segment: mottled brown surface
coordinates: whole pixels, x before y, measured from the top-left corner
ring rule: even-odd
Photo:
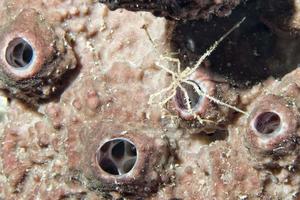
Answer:
[[[48,99],[60,90],[62,89],[62,85],[66,84],[66,80],[64,80],[64,84],[62,84],[62,79],[66,79],[66,72],[73,70],[73,74],[76,66],[75,56],[70,47],[64,39],[64,35],[60,35],[56,33],[52,29],[38,12],[33,9],[25,9],[20,13],[18,13],[16,17],[11,15],[13,19],[8,21],[7,24],[1,27],[0,36],[1,43],[0,46],[5,47],[11,45],[13,41],[19,38],[26,38],[26,41],[30,43],[34,50],[33,61],[28,67],[23,69],[19,67],[11,66],[7,58],[6,48],[1,48],[0,66],[1,64],[1,74],[0,78],[1,82],[1,89],[7,90],[11,95],[11,96],[20,98],[32,104],[36,104],[39,100]]]
[[[176,71],[176,66],[160,59],[160,55],[173,52],[170,48],[170,37],[174,24],[145,12],[134,13],[124,10],[112,11],[97,2],[80,0],[67,1],[59,0],[42,1],[38,0],[0,0],[0,23],[2,27],[29,7],[36,17],[42,16],[49,29],[44,30],[47,34],[53,31],[70,53],[62,55],[62,59],[76,59],[76,70],[70,72],[70,76],[58,78],[65,86],[63,91],[53,99],[40,103],[33,101],[36,109],[29,108],[32,104],[31,98],[36,99],[35,85],[25,86],[26,92],[20,90],[20,95],[9,95],[1,90],[0,98],[1,130],[0,170],[0,199],[118,199],[122,197],[128,199],[173,200],[177,199],[194,200],[218,200],[285,199],[290,200],[299,198],[300,187],[299,164],[299,113],[300,101],[299,90],[300,84],[299,80],[300,70],[296,69],[279,80],[270,78],[251,88],[242,90],[232,87],[227,79],[210,71],[210,65],[202,66],[205,70],[196,71],[190,78],[208,82],[207,86],[212,88],[208,94],[224,102],[245,110],[245,115],[203,97],[205,103],[197,106],[199,117],[213,121],[213,126],[201,124],[196,120],[177,115],[181,110],[175,107],[173,98],[164,110],[157,105],[148,105],[150,95],[169,85],[172,81],[170,75],[156,65],[158,61],[169,69]],[[96,153],[100,146],[112,138],[125,138],[135,143],[138,152],[137,161],[133,169],[125,175],[117,176],[109,174],[100,168],[96,159]],[[266,110],[277,112],[280,116],[282,128],[266,137],[251,124],[258,114]],[[142,27],[146,26],[156,46],[155,49]],[[35,29],[33,24],[28,30]],[[2,52],[5,46],[0,46]],[[58,64],[54,68],[62,66]]]

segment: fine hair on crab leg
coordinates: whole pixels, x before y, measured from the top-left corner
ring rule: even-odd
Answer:
[[[205,59],[215,50],[222,41],[236,29],[245,21],[246,17],[244,17],[235,25],[219,39],[216,41],[215,42],[206,52],[202,55],[194,66],[187,74],[188,77],[190,75],[197,70]]]
[[[172,77],[178,77],[179,74],[177,74],[163,65],[159,64],[161,63],[157,63],[155,64],[164,70],[172,75]],[[161,58],[165,58],[167,57],[163,57]]]
[[[177,67],[177,73],[180,74],[181,72],[181,63],[179,59],[178,58],[174,58],[165,56],[161,56],[162,59],[165,60],[176,63]]]
[[[244,17],[218,40],[201,56],[197,62],[192,68],[188,67],[181,72],[180,67],[180,60],[176,58],[161,56],[160,58],[177,64],[177,73],[160,64],[157,64],[158,67],[171,74],[172,78],[172,83],[167,87],[156,93],[151,95],[149,99],[150,104],[154,103],[154,100],[157,96],[161,98],[164,94],[168,96],[168,92],[172,93],[163,100],[159,100],[161,101],[157,104],[163,105],[167,103],[171,98],[173,98],[176,93],[176,89],[179,87],[184,94],[186,101],[187,106],[190,113],[196,116],[193,112],[191,108],[190,101],[187,91],[182,87],[181,83],[183,82],[192,85],[195,90],[200,96],[204,96],[216,103],[220,105],[225,106],[248,116],[248,113],[236,107],[223,102],[201,91],[195,84],[188,81],[188,77],[194,73],[198,69],[202,63],[217,47],[230,33],[240,26],[240,25],[246,18]],[[148,37],[150,38],[150,42],[154,45],[155,50],[157,50],[155,45],[148,31],[146,26],[143,27],[146,32]]]
[[[150,95],[149,99],[148,104],[154,104],[154,100],[157,96],[161,96],[164,95],[162,94],[171,90],[173,90],[174,86],[173,86],[174,84],[173,83],[171,84],[167,87],[156,93]],[[162,105],[166,104],[173,96],[174,95],[175,95],[176,91],[175,92],[173,91],[174,94],[173,94],[168,97],[164,100],[163,100],[158,104]]]
[[[173,91],[171,95],[166,98],[166,99],[161,101],[159,104],[162,105],[166,104],[167,102],[174,97],[176,93],[176,89],[178,84],[188,70],[186,68],[182,73],[180,70],[181,64],[179,59],[175,58],[165,57],[161,57],[164,59],[177,63],[178,73],[176,73],[172,71],[164,66],[160,64],[157,64],[157,67],[158,66],[164,70],[172,75],[172,83],[167,87],[158,92],[151,95],[149,99],[149,104],[153,104],[155,97],[160,96],[162,96],[163,93],[167,93],[169,91]]]
[[[164,93],[168,93],[166,92],[173,90],[174,86],[173,82],[172,84],[171,84],[167,87],[161,90],[160,91],[150,95],[148,102],[148,104],[155,104],[154,101],[155,103],[155,98],[158,97],[162,97]],[[170,96],[165,99],[167,100],[164,100],[157,104],[163,105],[169,101],[173,96],[173,95]],[[175,93],[174,94],[175,96]]]
[[[197,119],[202,125],[205,122],[214,123],[213,121],[209,120],[202,119],[201,117],[194,112],[193,111],[192,107],[191,106],[191,101],[189,97],[188,93],[185,88],[180,84],[182,83],[178,83],[178,86],[182,91],[184,95],[184,98],[186,102],[188,112],[192,115],[193,115],[195,119]],[[176,94],[176,89],[175,92]]]
[[[198,95],[203,96],[204,96],[217,104],[230,108],[236,111],[246,115],[249,116],[249,113],[246,112],[236,107],[221,101],[217,99],[216,98],[209,95],[204,92],[202,92],[199,88],[194,82],[187,80],[183,80],[183,82],[188,84],[192,85],[195,91],[196,91]]]
[[[180,84],[182,83],[178,83],[178,86],[182,91],[184,95],[184,98],[186,102],[188,112],[191,114],[193,114],[192,108],[191,106],[190,99],[188,93],[185,88]]]
[[[180,73],[177,74],[166,67],[160,64],[157,64],[157,66],[158,66],[164,70],[172,75],[172,83],[167,87],[158,92],[151,95],[150,96],[148,103],[151,104],[155,103],[154,102],[154,100],[157,96],[161,96],[164,94],[162,93],[167,93],[169,91],[173,90],[172,95],[171,95],[164,100],[159,103],[161,105],[163,105],[167,103],[176,93],[176,85],[178,78],[178,74]],[[167,57],[161,57],[163,58],[170,59],[170,61],[172,61],[177,62],[179,73],[180,71],[180,63],[179,59]]]
[[[158,64],[156,64],[160,67],[171,74],[172,76],[172,83],[167,87],[163,89],[156,93],[150,95],[149,99],[148,104],[154,104],[154,100],[157,96],[161,96],[165,93],[166,93],[171,90],[173,89],[174,85],[174,83],[176,83],[175,73],[170,70],[162,65],[161,66]]]

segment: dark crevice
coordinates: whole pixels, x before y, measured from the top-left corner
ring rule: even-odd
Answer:
[[[191,139],[194,140],[199,140],[203,143],[207,144],[208,145],[214,142],[219,141],[227,140],[228,136],[228,131],[226,130],[217,130],[213,132],[208,134],[204,132],[199,132],[201,133],[191,135]]]
[[[235,9],[229,17],[225,18],[214,17],[209,21],[200,20],[184,21],[178,21],[173,32],[171,40],[173,51],[178,53],[179,59],[181,60],[183,68],[193,66],[197,60],[201,57],[209,47],[225,33],[244,17],[247,17],[243,24],[226,38],[209,57],[210,64],[209,68],[213,73],[218,74],[226,78],[231,85],[242,88],[250,87],[266,79],[270,76],[281,77],[295,68],[300,61],[300,57],[295,56],[291,58],[280,53],[284,50],[278,44],[283,39],[276,35],[262,19],[264,13],[270,9],[269,1],[262,2],[258,0],[252,0],[242,4]],[[296,53],[298,47],[294,47]]]

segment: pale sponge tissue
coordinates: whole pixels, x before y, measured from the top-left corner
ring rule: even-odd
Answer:
[[[0,96],[0,121],[2,122],[4,120],[6,112],[7,112],[8,104],[8,102],[7,97],[3,96]]]

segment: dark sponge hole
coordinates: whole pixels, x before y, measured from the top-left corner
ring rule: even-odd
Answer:
[[[133,158],[125,162],[123,166],[124,170],[125,173],[126,171],[126,173],[130,171],[134,166],[136,162],[136,158]]]
[[[124,145],[127,145],[126,152],[128,156],[133,156],[133,157],[137,156],[137,151],[135,146],[130,144],[131,143],[128,143]]]
[[[14,38],[9,44],[6,50],[6,59],[9,65],[16,68],[22,68],[27,66],[32,62],[34,54],[34,50],[30,44],[25,40],[21,38]]]
[[[110,159],[105,158],[101,160],[99,164],[102,169],[108,173],[114,175],[119,175],[119,173],[117,167]]]
[[[125,145],[123,141],[121,141],[113,147],[112,150],[111,155],[112,153],[113,158],[118,159],[120,159],[124,156],[125,152],[125,148],[124,144]]]
[[[181,83],[182,87],[186,89],[187,92],[189,97],[189,101],[192,109],[197,105],[198,105],[200,101],[201,101],[203,97],[198,94],[195,89],[193,85],[185,83]],[[187,110],[188,108],[188,101],[185,97],[184,93],[181,88],[178,87],[176,90],[175,101],[176,99],[177,105],[178,105],[180,109]],[[201,91],[201,89],[197,83],[193,81],[189,80],[190,82],[194,82],[198,87]]]
[[[129,140],[120,138],[121,139],[113,139],[108,141],[101,146],[96,153],[96,156],[99,167],[106,172],[112,175],[122,175],[127,173],[133,169],[137,159],[137,151],[135,145],[131,142]]]
[[[255,120],[255,122],[254,126],[257,131],[262,134],[271,134],[275,132],[280,126],[281,122],[279,115],[273,112],[263,112],[265,113],[261,113]]]

